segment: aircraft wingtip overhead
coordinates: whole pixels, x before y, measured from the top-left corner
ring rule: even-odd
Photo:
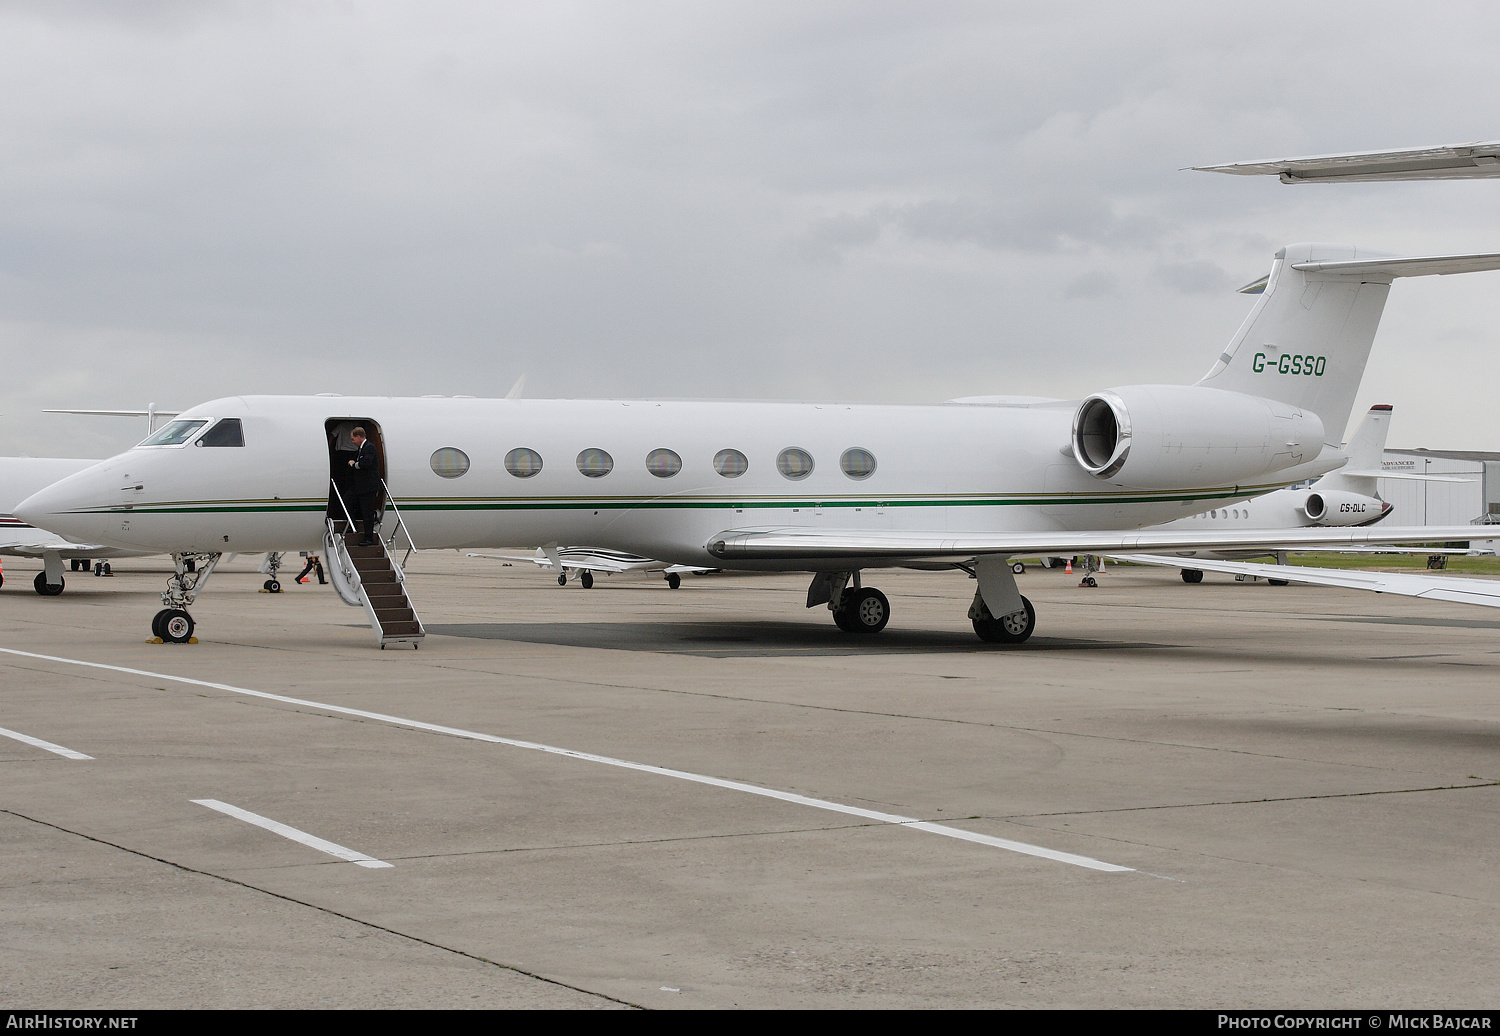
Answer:
[[[1500,177],[1500,141],[1481,141],[1470,143],[1394,150],[1353,152],[1197,166],[1191,170],[1240,175],[1275,175],[1284,183],[1343,182],[1373,182],[1487,178]]]

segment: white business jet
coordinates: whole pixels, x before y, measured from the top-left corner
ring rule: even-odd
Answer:
[[[886,567],[952,568],[978,579],[968,616],[981,639],[1015,645],[1033,635],[1036,612],[1018,589],[1008,558],[1019,555],[1338,546],[1460,538],[1469,529],[1144,529],[1215,506],[1256,496],[1338,469],[1347,459],[1338,449],[1393,278],[1500,269],[1500,254],[1399,257],[1344,245],[1301,244],[1278,251],[1264,291],[1237,333],[1196,384],[1115,386],[1076,401],[949,405],[581,400],[276,397],[235,396],[194,406],[137,447],[42,490],[17,508],[22,519],[74,537],[175,555],[180,565],[152,627],[166,640],[188,641],[194,626],[188,608],[223,553],[324,549],[346,581],[370,590],[360,601],[377,628],[383,611],[404,616],[394,628],[422,632],[407,598],[389,603],[405,583],[389,545],[360,548],[344,543],[348,505],[337,478],[342,430],[358,421],[381,452],[391,510],[408,546],[468,549],[553,542],[583,543],[695,567],[813,573],[806,605],[827,604],[838,626],[853,633],[877,633],[891,617],[886,595],[862,581],[863,572]],[[193,574],[182,568],[187,558],[205,561]]]
[[[715,570],[707,568],[671,564],[625,552],[592,547],[563,547],[550,544],[538,548],[533,555],[470,553],[470,557],[530,563],[539,568],[556,571],[558,586],[565,586],[570,578],[576,578],[584,589],[592,589],[595,574],[661,576],[671,589],[679,589],[683,574],[704,574]]]

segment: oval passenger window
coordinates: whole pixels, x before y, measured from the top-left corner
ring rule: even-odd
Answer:
[[[612,470],[613,462],[612,457],[604,450],[597,448],[588,448],[579,453],[576,460],[576,464],[579,472],[587,477],[596,478],[605,476]]]
[[[543,464],[542,459],[537,452],[528,448],[518,448],[510,451],[505,458],[505,468],[512,475],[519,478],[528,478],[537,474],[542,470]]]
[[[668,478],[677,474],[682,469],[682,462],[680,456],[670,449],[661,448],[651,451],[646,458],[646,469],[653,475],[660,478]]]
[[[716,454],[713,461],[714,469],[722,476],[728,478],[737,478],[746,472],[748,468],[748,461],[746,456],[738,450],[732,449],[723,449]]]
[[[792,480],[803,480],[812,473],[814,466],[813,460],[809,453],[799,448],[787,448],[780,453],[777,460],[777,468],[783,476]]]
[[[869,451],[862,448],[852,448],[844,452],[841,458],[841,468],[844,474],[852,479],[861,480],[868,478],[876,470],[876,460]]]
[[[444,478],[457,478],[466,473],[470,467],[470,460],[464,452],[456,448],[446,447],[439,449],[433,453],[430,459],[430,465],[434,473]]]

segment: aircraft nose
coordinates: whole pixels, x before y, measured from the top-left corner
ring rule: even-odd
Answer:
[[[81,542],[102,542],[105,538],[99,534],[110,524],[110,515],[96,511],[108,505],[100,480],[92,474],[92,469],[86,469],[38,491],[15,507],[13,513],[18,519],[34,527]]]

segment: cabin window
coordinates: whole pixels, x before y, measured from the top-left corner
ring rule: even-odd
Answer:
[[[512,450],[506,455],[504,463],[507,471],[512,475],[519,478],[528,478],[536,475],[542,470],[543,464],[542,458],[537,452],[528,448],[517,448]]]
[[[200,447],[244,447],[244,442],[241,419],[222,419],[207,432],[197,440],[196,445]]]
[[[605,451],[598,448],[589,448],[580,452],[576,459],[576,465],[580,473],[591,478],[599,478],[609,474],[613,467],[613,458]]]
[[[799,448],[792,447],[783,450],[779,455],[777,461],[777,468],[783,476],[791,480],[803,480],[812,473],[814,466],[813,460],[809,453]]]
[[[722,476],[728,478],[736,478],[744,474],[748,468],[748,458],[741,452],[734,449],[723,449],[716,454],[713,461],[714,469]]]
[[[180,445],[185,442],[196,432],[207,424],[207,420],[176,420],[169,423],[141,442],[139,447]]]
[[[647,470],[653,475],[660,478],[668,478],[677,474],[682,469],[682,462],[680,456],[670,449],[661,448],[652,451],[647,455],[646,462]]]
[[[431,469],[441,477],[450,479],[460,477],[470,469],[470,459],[463,451],[452,447],[445,447],[437,450],[431,455],[430,462]]]
[[[851,479],[862,480],[873,474],[876,468],[876,462],[872,453],[862,448],[851,448],[843,453],[840,464],[843,473]]]

